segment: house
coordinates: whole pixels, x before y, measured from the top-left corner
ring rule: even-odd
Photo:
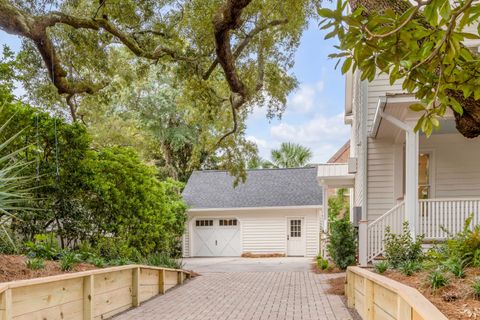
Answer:
[[[183,253],[185,257],[203,256],[240,256],[245,253],[260,254],[282,254],[288,256],[316,256],[319,250],[319,230],[322,217],[323,190],[316,181],[317,168],[311,167],[304,168],[278,169],[263,169],[247,170],[247,180],[234,186],[234,178],[224,171],[194,171],[188,181],[183,193],[183,197],[188,205],[188,220],[183,241]]]
[[[410,110],[409,105],[418,102],[413,95],[403,92],[401,83],[397,82],[391,86],[387,75],[380,74],[371,82],[361,81],[358,72],[346,74],[345,123],[351,126],[350,155],[347,164],[327,164],[319,165],[317,178],[323,187],[346,187],[351,189],[351,212],[352,222],[359,227],[359,256],[360,264],[365,265],[384,253],[383,241],[387,225],[395,232],[400,232],[404,221],[408,222],[412,237],[424,235],[426,241],[440,241],[446,239],[448,233],[456,233],[462,230],[466,218],[473,213],[475,225],[480,222],[480,167],[477,162],[480,157],[480,139],[466,139],[455,130],[455,117],[450,111],[441,122],[441,129],[428,138],[420,132],[412,130],[421,114]]]

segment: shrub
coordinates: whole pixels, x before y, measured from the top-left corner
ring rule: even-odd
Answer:
[[[94,255],[104,258],[107,262],[122,261],[137,262],[141,260],[142,258],[141,254],[134,248],[129,245],[124,239],[111,237],[104,237],[99,239],[95,247]]]
[[[400,264],[399,269],[401,273],[407,276],[410,276],[421,269],[421,265],[418,262],[414,261],[405,261]]]
[[[27,251],[27,255],[32,258],[37,257],[35,258],[40,258],[48,260],[58,260],[60,251],[56,236],[52,233],[49,234],[38,234],[34,236],[34,241],[29,241],[25,243],[25,246]]]
[[[328,246],[327,245],[328,252],[333,261],[340,269],[345,270],[349,266],[355,264],[356,258],[356,237],[354,228],[348,220],[348,218],[343,218],[331,222],[331,229],[330,240]]]
[[[45,263],[44,259],[40,258],[28,258],[26,261],[26,266],[28,269],[35,270],[43,269],[45,267]]]
[[[442,271],[437,269],[430,273],[427,279],[430,286],[433,290],[435,290],[440,288],[444,286],[448,283],[448,278],[441,272]]]
[[[387,271],[389,266],[387,262],[386,261],[382,261],[375,264],[374,265],[375,271],[380,274],[382,274],[386,271]]]
[[[86,262],[91,264],[99,268],[104,268],[107,264],[107,263],[104,258],[94,256],[87,259]]]
[[[183,264],[181,260],[182,259],[176,259],[169,256],[168,254],[164,253],[156,253],[149,255],[144,261],[145,264],[154,266],[170,268],[177,269],[181,269],[183,268]]]
[[[472,285],[472,287],[474,295],[477,299],[480,298],[480,278],[476,278]]]
[[[396,234],[391,232],[389,227],[387,227],[385,237],[385,257],[390,265],[394,268],[398,268],[402,263],[410,261],[415,261],[420,262],[423,257],[422,249],[421,245],[423,240],[422,236],[417,237],[416,241],[413,241],[411,236],[409,227],[408,222],[404,222],[402,232],[401,234]]]
[[[453,257],[444,262],[443,264],[447,269],[449,271],[456,277],[459,278],[463,278],[466,276],[464,270],[462,263],[457,257]]]
[[[18,253],[20,247],[21,248],[20,244],[19,246],[19,242],[15,237],[15,236],[12,232],[8,230],[4,230],[3,232],[0,232],[0,254],[13,254]]]
[[[328,260],[323,258],[324,257],[318,256],[317,256],[316,260],[318,268],[322,269],[320,270],[325,270],[329,269],[329,264]]]
[[[68,271],[72,270],[76,263],[77,264],[80,260],[80,258],[78,254],[72,251],[63,251],[61,255],[60,262],[59,260],[61,270],[64,271]]]

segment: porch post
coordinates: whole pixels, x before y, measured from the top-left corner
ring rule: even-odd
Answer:
[[[406,131],[406,152],[405,163],[406,167],[405,174],[405,210],[406,220],[408,221],[412,238],[416,238],[417,219],[418,207],[418,178],[419,144],[419,136],[418,132],[414,132],[412,128]]]

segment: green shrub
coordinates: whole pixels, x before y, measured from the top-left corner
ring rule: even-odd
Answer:
[[[474,295],[477,299],[480,298],[480,278],[476,278],[472,285],[472,287]]]
[[[328,260],[323,258],[324,257],[318,256],[317,256],[316,260],[318,268],[322,269],[320,270],[325,270],[329,269],[329,264]]]
[[[423,236],[417,237],[416,241],[413,241],[410,232],[408,222],[404,222],[402,232],[401,234],[396,234],[391,232],[389,227],[387,227],[385,237],[385,257],[387,261],[392,268],[398,268],[403,262],[414,261],[419,262],[423,260],[422,246]]]
[[[464,270],[462,263],[457,257],[453,257],[444,262],[443,264],[449,272],[450,271],[455,277],[459,278],[463,278],[466,276]]]
[[[8,230],[4,230],[3,232],[0,232],[0,254],[15,254],[19,252],[19,248],[21,248],[21,245],[12,232]]]
[[[43,269],[45,267],[45,263],[44,259],[40,258],[28,258],[26,261],[26,266],[28,269],[35,270]]]
[[[86,262],[91,264],[99,268],[104,268],[107,264],[107,263],[104,258],[94,256],[87,259]]]
[[[336,266],[343,270],[345,270],[349,266],[354,265],[356,260],[356,237],[354,228],[348,220],[348,218],[342,218],[331,222],[330,239],[327,249],[329,254]]]
[[[128,242],[120,238],[108,237],[100,238],[95,247],[95,255],[103,258],[108,262],[112,261],[112,263],[116,261],[118,263],[119,261],[124,262],[139,262],[142,258],[141,254],[134,248],[129,245]]]
[[[67,250],[62,252],[61,257],[59,261],[61,270],[64,271],[68,271],[72,270],[77,263],[81,260],[79,255],[76,253],[72,251],[67,251]]]
[[[156,253],[149,255],[144,261],[145,264],[159,267],[163,267],[177,269],[181,269],[183,268],[183,264],[181,260],[182,259],[176,259],[169,256],[168,254],[164,253]]]
[[[401,273],[407,276],[411,276],[412,275],[416,272],[420,270],[421,270],[421,266],[418,262],[414,261],[405,261],[400,264],[399,269]]]
[[[429,284],[430,287],[434,290],[438,289],[444,286],[448,283],[448,278],[441,272],[442,271],[438,269],[433,271],[428,275],[428,276],[427,280]]]
[[[48,260],[57,260],[60,254],[60,250],[55,234],[51,233],[49,234],[38,234],[34,236],[34,241],[29,241],[25,243],[26,250],[29,257],[34,258],[40,258]]]
[[[389,266],[387,262],[386,261],[382,261],[375,264],[374,265],[375,271],[380,274],[382,274],[388,270]]]

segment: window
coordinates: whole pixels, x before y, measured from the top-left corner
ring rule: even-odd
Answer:
[[[429,198],[430,188],[429,173],[430,169],[430,155],[427,153],[423,154],[420,154],[419,159],[419,163],[418,190],[418,195],[419,199],[427,199]]]
[[[202,227],[213,226],[213,220],[196,220],[196,226],[198,227]]]
[[[219,225],[222,226],[237,226],[237,220],[235,219],[222,219],[220,220],[219,221]]]
[[[290,223],[290,236],[293,237],[301,237],[301,220],[291,220]]]

